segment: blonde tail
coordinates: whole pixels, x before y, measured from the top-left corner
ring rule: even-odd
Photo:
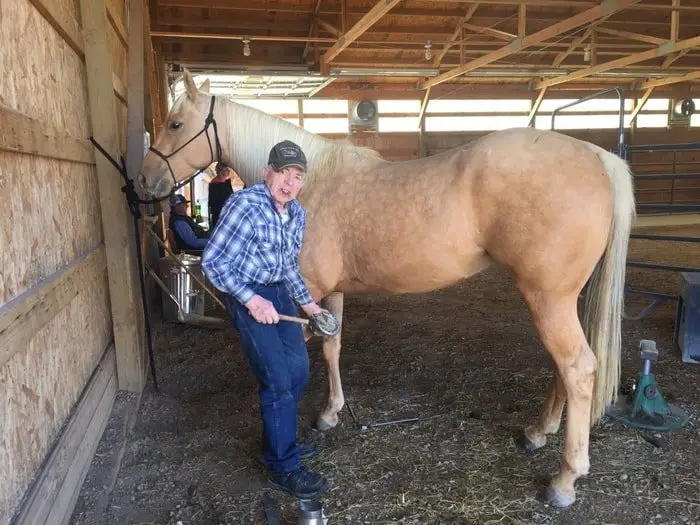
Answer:
[[[586,295],[583,328],[590,346],[597,358],[597,367],[591,411],[591,425],[597,424],[603,416],[608,405],[616,401],[620,375],[621,349],[621,325],[624,303],[624,288],[629,235],[636,216],[634,192],[631,172],[627,163],[619,157],[593,144],[588,144],[599,157],[612,183],[614,210],[606,251],[590,278]]]

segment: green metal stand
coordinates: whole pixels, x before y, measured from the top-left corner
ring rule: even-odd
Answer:
[[[639,346],[643,367],[637,379],[633,392],[608,408],[607,413],[610,417],[629,427],[660,431],[675,430],[683,427],[689,421],[686,413],[674,406],[667,403],[658,389],[655,376],[651,372],[651,364],[659,359],[655,341],[647,340],[641,340]]]

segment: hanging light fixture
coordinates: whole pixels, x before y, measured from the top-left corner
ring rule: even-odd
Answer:
[[[243,55],[247,57],[250,56],[251,52],[250,45],[250,39],[246,36],[243,40]]]
[[[425,58],[426,60],[430,60],[432,58],[432,54],[431,50],[432,46],[431,40],[427,40],[425,46],[424,44],[425,50]]]
[[[591,58],[591,45],[589,44],[587,44],[584,49],[584,57],[583,57],[585,62],[590,62]]]

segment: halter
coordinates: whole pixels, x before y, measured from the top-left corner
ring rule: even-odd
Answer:
[[[153,152],[165,162],[174,183],[174,187],[172,191],[175,191],[189,182],[193,178],[199,174],[202,170],[197,170],[193,175],[182,182],[178,183],[175,177],[174,172],[170,164],[169,159],[187,146],[203,133],[205,133],[207,138],[207,144],[209,145],[211,156],[210,164],[221,159],[222,150],[218,134],[217,124],[214,118],[214,107],[216,97],[212,96],[208,115],[206,117],[204,126],[200,131],[184,144],[166,156],[160,151],[151,146],[148,149]],[[216,157],[215,157],[208,129],[210,125],[213,125],[214,131],[214,135],[216,146]]]

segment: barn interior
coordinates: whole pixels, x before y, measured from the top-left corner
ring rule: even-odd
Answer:
[[[700,523],[698,347],[695,303],[700,213],[700,6],[693,0],[203,0],[7,0],[0,5],[3,48],[0,109],[5,125],[0,138],[0,193],[9,205],[1,230],[0,313],[0,473],[0,522],[9,524],[196,523],[271,523],[264,510],[265,494],[277,498],[284,524],[296,522],[299,502],[269,491],[258,459],[259,435],[256,386],[226,313],[196,281],[187,281],[198,301],[195,311],[224,321],[212,328],[180,322],[168,293],[168,271],[181,266],[171,254],[167,201],[129,207],[123,187],[137,175],[146,150],[160,136],[187,69],[198,85],[209,79],[212,93],[264,111],[324,137],[374,149],[388,160],[407,161],[446,152],[498,130],[526,126],[556,131],[599,145],[627,159],[633,171],[638,215],[630,242],[623,335],[623,396],[635,391],[643,365],[639,341],[654,340],[660,353],[651,364],[661,395],[687,418],[681,428],[625,426],[611,416],[591,432],[591,473],[578,482],[578,499],[570,509],[555,509],[537,497],[560,464],[562,430],[534,455],[521,452],[514,436],[538,416],[552,368],[510,274],[493,269],[448,289],[413,295],[347,295],[344,315],[341,366],[347,399],[337,427],[322,433],[313,426],[329,392],[321,340],[308,341],[312,377],[299,415],[304,434],[322,450],[309,464],[331,477],[332,487],[322,502],[330,523]],[[209,168],[180,189],[207,226]]]

